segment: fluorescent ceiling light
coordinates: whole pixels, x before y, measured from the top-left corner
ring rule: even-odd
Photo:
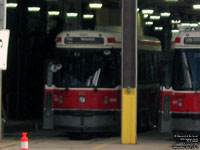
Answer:
[[[179,33],[179,30],[177,29],[172,29],[172,33]]]
[[[28,11],[31,12],[36,12],[40,11],[40,7],[28,7]]]
[[[195,4],[197,5],[193,5],[193,9],[200,9],[200,4]]]
[[[143,12],[141,13],[146,14],[153,14],[154,10],[149,9],[145,9],[141,11]]]
[[[154,30],[158,31],[162,31],[163,29],[163,27],[154,27]]]
[[[83,18],[86,19],[91,19],[95,16],[92,14],[83,14]]]
[[[98,9],[102,8],[103,4],[101,3],[91,3],[90,2],[89,7],[93,9]]]
[[[152,21],[149,21],[145,22],[145,25],[149,25],[147,26],[153,25],[153,22]]]
[[[168,17],[172,14],[168,12],[163,12],[162,14],[161,12],[161,17]]]
[[[181,23],[181,26],[188,27],[186,26],[190,26],[190,23]]]
[[[165,0],[165,2],[178,2],[180,0]]]
[[[48,15],[51,16],[57,16],[61,13],[58,11],[48,11]]]
[[[6,6],[8,8],[15,8],[19,5],[16,3],[7,3]]]
[[[149,15],[148,14],[144,14],[144,18],[148,18]]]
[[[150,16],[150,19],[153,20],[159,20],[160,18],[160,16]]]
[[[180,24],[181,22],[181,20],[171,20],[171,23],[174,24]]]
[[[76,18],[78,15],[78,13],[72,12],[68,12],[67,15],[67,17],[72,18]]]

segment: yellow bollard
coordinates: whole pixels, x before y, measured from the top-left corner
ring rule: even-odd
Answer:
[[[136,96],[136,88],[130,88],[130,91],[127,90],[127,88],[123,88],[122,93],[122,127],[121,140],[122,144],[136,144],[137,140],[137,112],[136,105],[137,107]]]

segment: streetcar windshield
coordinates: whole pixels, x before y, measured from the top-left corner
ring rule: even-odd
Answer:
[[[58,71],[54,73],[54,77],[53,81],[56,86],[59,87],[68,87],[66,88],[75,87],[93,87],[112,88],[117,86],[120,85],[121,73],[121,66],[120,61],[121,63],[120,49],[105,49],[101,50],[97,49],[88,49],[90,50],[84,49],[57,49],[56,58],[55,56],[55,61],[61,65],[62,65],[62,68]]]
[[[189,49],[191,50],[178,50],[175,52],[174,77],[173,84],[175,89],[187,89],[185,90],[192,89],[200,89],[200,49],[196,50],[198,49],[193,50]]]

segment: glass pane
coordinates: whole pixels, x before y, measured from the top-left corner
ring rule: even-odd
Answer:
[[[109,50],[109,53],[107,52],[108,50],[97,50],[93,49],[88,50],[84,49],[78,50],[79,49],[63,50],[59,49],[58,51],[59,51],[56,56],[56,61],[57,61],[62,64],[62,69],[55,73],[54,76],[54,84],[58,86],[65,87],[114,87],[118,85],[120,85],[121,73],[120,71],[121,67],[120,59],[121,59],[120,53],[120,49],[117,49]]]
[[[174,89],[178,90],[180,89],[184,90],[193,88],[192,87],[191,74],[189,66],[187,59],[186,54],[184,51],[180,51],[178,49],[175,53],[174,65],[173,80],[173,85]]]

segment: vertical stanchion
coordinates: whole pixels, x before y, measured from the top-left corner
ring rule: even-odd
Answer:
[[[122,144],[136,144],[137,138],[137,31],[137,0],[123,0],[122,14],[123,32],[123,41],[122,72],[123,84],[122,95],[122,129],[121,140]]]

